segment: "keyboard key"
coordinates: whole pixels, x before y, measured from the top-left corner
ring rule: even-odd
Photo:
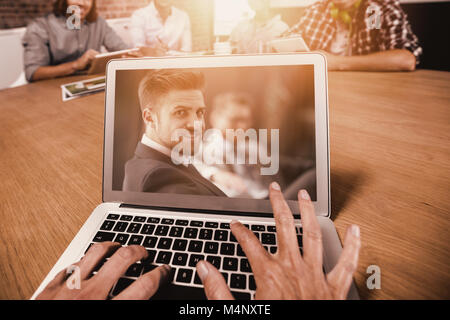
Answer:
[[[184,228],[180,227],[176,227],[175,226],[171,227],[170,231],[169,236],[174,237],[181,237],[183,233]]]
[[[200,260],[204,260],[204,255],[191,254],[189,262],[189,266],[194,267],[195,267]]]
[[[221,274],[222,274],[224,278],[226,283],[228,284],[228,280],[229,276],[228,273],[224,272],[221,272]]]
[[[157,237],[150,236],[146,236],[142,245],[147,248],[154,248],[157,242]]]
[[[220,253],[223,255],[234,255],[235,251],[235,245],[232,243],[222,243],[221,246]]]
[[[226,257],[224,257],[223,262],[222,269],[232,271],[237,271],[238,269],[238,259],[234,258]]]
[[[243,250],[242,251],[242,247],[238,244],[237,247],[237,255],[243,257],[245,257],[246,256]]]
[[[119,215],[117,214],[108,214],[107,219],[113,220],[117,220],[119,217]]]
[[[199,235],[199,239],[210,240],[212,239],[213,231],[212,229],[201,229]]]
[[[119,232],[124,232],[128,226],[128,223],[126,222],[117,222],[115,228],[114,226],[114,231]]]
[[[148,223],[152,223],[157,224],[160,222],[160,218],[150,217],[149,217],[147,221]]]
[[[302,236],[301,235],[297,235],[298,246],[301,247],[302,247]]]
[[[256,291],[256,285],[255,280],[253,275],[250,275],[249,278],[249,289],[254,291],[255,289]]]
[[[187,246],[187,240],[181,239],[175,239],[174,244],[172,248],[174,250],[181,251],[185,251]]]
[[[187,228],[185,229],[184,238],[189,238],[193,239],[197,238],[198,229],[194,228]]]
[[[153,232],[155,228],[155,225],[151,224],[144,224],[143,228],[142,226],[141,234],[151,235]]]
[[[257,238],[259,241],[261,239],[260,234],[259,232],[253,232],[254,234]]]
[[[153,270],[158,267],[157,265],[153,264],[149,263],[151,264],[145,264],[143,265],[143,269],[142,274],[144,274]]]
[[[199,227],[203,227],[203,221],[196,221],[194,220],[190,222],[190,226]]]
[[[203,242],[199,241],[191,240],[189,244],[188,251],[191,252],[201,252],[203,247]]]
[[[187,220],[176,220],[175,225],[182,226],[187,226],[189,223],[189,221]]]
[[[128,240],[128,245],[141,245],[143,238],[143,236],[141,235],[132,235],[130,238],[129,242]]]
[[[243,272],[252,272],[250,264],[248,260],[249,259],[240,259],[240,271]]]
[[[265,231],[265,226],[263,225],[252,225],[251,228],[252,231]]]
[[[230,229],[230,224],[228,223],[221,223],[220,226],[221,229]]]
[[[217,256],[207,256],[207,259],[206,260],[218,269],[220,268],[221,262],[221,257]]]
[[[142,223],[146,221],[146,217],[139,216],[135,216],[133,220],[134,222],[138,222]]]
[[[201,279],[199,277],[197,272],[195,272],[194,280],[194,284],[198,284],[201,285],[202,283]]]
[[[161,249],[170,249],[171,245],[173,240],[170,238],[160,238],[158,244],[158,248]]]
[[[240,274],[231,274],[230,281],[230,286],[231,288],[240,289],[246,289],[246,285],[247,279],[246,275]]]
[[[303,234],[303,230],[302,227],[299,227],[299,233],[302,234]]]
[[[277,247],[276,246],[272,246],[269,248],[269,252],[273,254],[275,254],[277,251]]]
[[[111,241],[114,239],[115,233],[109,232],[98,231],[93,240],[94,242],[98,242]]]
[[[275,234],[271,233],[262,233],[261,238],[261,240],[262,244],[273,245],[277,244],[276,243],[276,241]]]
[[[164,251],[160,251],[157,257],[156,262],[156,263],[169,264],[172,256],[172,252]]]
[[[134,282],[134,280],[126,278],[120,278],[117,282],[115,286],[112,294],[113,296],[117,296],[119,294],[124,290],[130,285]]]
[[[114,241],[117,242],[121,243],[120,244],[124,245],[126,244],[129,237],[129,235],[127,234],[117,234],[117,235]]]
[[[204,252],[206,253],[217,254],[218,250],[218,246],[219,247],[217,242],[205,242]]]
[[[216,230],[214,235],[214,239],[218,241],[228,241],[228,231],[226,230]]]
[[[120,218],[121,221],[131,221],[133,217],[134,216],[129,215],[122,215]]]
[[[178,271],[176,279],[176,281],[186,283],[190,283],[192,278],[193,272],[193,270],[189,269],[180,268]]]
[[[154,250],[150,250],[148,249],[146,250],[148,254],[147,258],[143,259],[142,262],[144,264],[149,264],[153,263],[156,255],[156,252],[158,251]]]
[[[103,230],[108,231],[112,230],[113,227],[115,223],[115,221],[105,220],[100,228],[100,230]]]
[[[231,231],[230,233],[230,237],[229,241],[232,242],[238,243],[237,239],[235,237]]]
[[[128,228],[127,231],[129,233],[139,233],[139,232],[141,228],[142,224],[138,223],[131,223]]]
[[[181,253],[177,252],[177,254],[176,252],[172,261],[173,266],[174,265],[185,266],[187,262],[188,256],[189,255],[185,253]]]
[[[205,227],[210,228],[218,228],[219,224],[216,222],[205,222]]]
[[[251,300],[251,295],[249,293],[241,292],[231,291],[231,293],[236,300]]]
[[[276,227],[274,226],[267,226],[267,231],[272,232],[276,232]]]
[[[166,236],[168,234],[169,226],[165,225],[158,225],[155,230],[154,234],[160,236]]]
[[[86,250],[85,250],[84,254],[86,254],[87,251],[91,248],[94,243],[90,243]]]
[[[161,224],[166,224],[170,225],[174,224],[174,219],[172,219],[164,218],[163,220],[162,218]]]
[[[126,276],[135,277],[139,277],[143,268],[143,266],[142,264],[134,263],[128,269],[125,274]]]

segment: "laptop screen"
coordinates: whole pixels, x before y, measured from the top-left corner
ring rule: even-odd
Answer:
[[[218,67],[155,69],[132,69],[115,71],[114,128],[112,167],[112,190],[136,195],[141,199],[151,196],[175,202],[177,207],[189,207],[191,203],[201,207],[202,201],[220,204],[219,209],[238,209],[237,204],[262,202],[269,212],[268,187],[272,181],[278,181],[287,200],[296,200],[299,189],[306,189],[314,202],[317,196],[315,124],[314,69],[312,65]],[[184,199],[182,203],[177,203],[177,199]]]

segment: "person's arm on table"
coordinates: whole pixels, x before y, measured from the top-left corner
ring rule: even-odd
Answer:
[[[336,55],[323,51],[319,51],[326,56],[328,68],[329,71],[414,71],[416,66],[416,57],[409,51],[405,49],[395,49],[393,50],[382,51],[365,55],[344,56]]]

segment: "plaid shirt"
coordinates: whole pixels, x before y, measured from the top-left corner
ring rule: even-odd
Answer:
[[[396,49],[406,49],[412,52],[416,58],[416,64],[419,64],[419,57],[422,52],[422,48],[419,45],[417,37],[413,33],[407,20],[407,16],[401,8],[398,0],[363,0],[353,17],[352,26],[352,33],[350,37],[351,51],[353,55],[363,55],[375,52]],[[330,51],[330,48],[337,31],[336,20],[331,17],[330,10],[330,0],[324,0],[316,3],[307,8],[305,13],[297,24],[290,29],[287,34],[291,35],[300,33],[311,50],[321,50]],[[373,27],[374,15],[376,11],[367,9],[376,8],[381,14],[381,24],[379,29]]]

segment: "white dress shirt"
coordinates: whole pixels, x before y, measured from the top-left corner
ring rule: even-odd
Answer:
[[[151,139],[145,134],[143,134],[141,141],[141,143],[169,157],[171,157],[171,150],[168,148],[158,143]]]
[[[160,41],[168,46],[169,50],[174,51],[192,52],[192,39],[189,15],[185,12],[172,6],[171,9],[171,13],[167,18],[165,22],[163,22],[162,18],[152,1],[149,5],[134,12],[131,19],[130,33],[135,47],[144,46],[154,46]]]

